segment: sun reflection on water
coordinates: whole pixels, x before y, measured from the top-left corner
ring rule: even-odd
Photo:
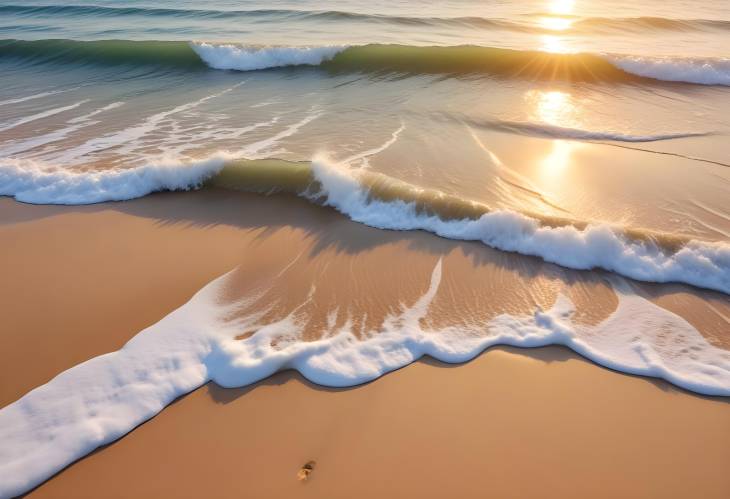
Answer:
[[[542,176],[550,178],[554,178],[564,172],[570,164],[571,160],[571,156],[574,149],[574,143],[558,139],[553,141],[552,149],[550,153],[542,159],[540,163]]]
[[[548,30],[557,31],[562,31],[568,29],[572,23],[572,19],[567,18],[550,16],[551,17],[544,17],[540,18],[539,23],[541,27]]]
[[[547,3],[549,14],[538,19],[538,25],[545,30],[557,32],[554,34],[545,34],[540,37],[540,49],[547,52],[556,53],[564,53],[568,51],[564,39],[556,33],[568,30],[571,26],[574,20],[570,15],[573,10],[575,2],[572,0],[552,0]]]
[[[563,91],[553,91],[531,90],[525,96],[532,111],[530,121],[537,124],[543,124],[563,128],[579,128],[579,109],[576,105],[571,94]],[[552,147],[549,153],[539,161],[540,173],[544,180],[555,181],[570,165],[573,152],[581,145],[573,141],[554,139],[552,143]]]
[[[574,8],[575,4],[575,0],[550,0],[548,7],[550,11],[554,14],[568,14],[572,12]]]
[[[539,90],[531,90],[526,93],[525,97],[532,111],[530,118],[532,121],[550,124],[554,126],[569,127],[575,127],[578,120],[578,109],[574,102],[571,94],[566,92],[553,90],[549,91]]]

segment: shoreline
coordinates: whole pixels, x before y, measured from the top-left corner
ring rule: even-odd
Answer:
[[[205,494],[217,497],[340,497],[401,497],[405,494],[440,498],[446,489],[462,497],[483,497],[485,491],[503,497],[684,497],[695,494],[710,498],[726,497],[730,483],[724,472],[728,457],[730,400],[691,394],[659,380],[617,373],[586,361],[563,347],[528,349],[494,347],[468,363],[451,365],[425,358],[364,385],[341,389],[316,386],[294,371],[283,371],[247,387],[228,389],[209,383],[179,400],[123,438],[94,452],[35,489],[28,497],[59,497],[73,490],[76,497],[199,497]],[[313,460],[316,465],[305,483],[298,479],[298,469]],[[509,384],[495,377],[509,375]],[[697,426],[686,429],[688,420]]]
[[[358,440],[358,425],[343,429],[336,439],[314,420],[307,422],[319,431],[318,440],[276,437],[276,431],[283,431],[282,404],[297,399],[299,410],[308,410],[312,392],[346,398],[361,425],[368,423],[358,413],[367,413],[375,398],[411,407],[427,403],[428,410],[439,413],[460,386],[460,416],[455,413],[440,422],[452,427],[456,436],[454,443],[439,433],[438,446],[428,450],[448,457],[475,436],[460,427],[462,416],[472,430],[490,401],[499,406],[504,421],[526,419],[515,406],[508,410],[515,394],[506,393],[521,378],[524,398],[519,399],[533,408],[540,401],[542,408],[568,415],[572,409],[586,416],[590,405],[615,400],[614,416],[655,408],[652,414],[663,422],[652,427],[647,414],[641,414],[642,427],[633,427],[634,434],[619,435],[608,414],[594,416],[613,431],[611,443],[607,435],[591,434],[603,447],[610,446],[615,453],[639,452],[635,446],[647,439],[656,444],[671,426],[676,445],[657,458],[663,467],[672,464],[661,461],[679,452],[695,452],[687,446],[694,438],[705,442],[705,454],[692,454],[700,462],[671,468],[672,487],[662,489],[663,497],[690,491],[676,484],[683,477],[692,482],[692,493],[721,497],[730,490],[730,482],[716,470],[730,461],[730,406],[726,399],[701,397],[671,386],[666,382],[612,372],[557,346],[517,352],[507,347],[490,348],[469,363],[439,366],[438,372],[455,376],[448,387],[429,369],[440,363],[422,359],[381,379],[343,391],[312,386],[298,375],[279,373],[251,386],[225,390],[209,384],[174,402],[154,418],[118,441],[83,458],[29,494],[30,497],[57,497],[74,490],[75,497],[154,495],[151,490],[179,495],[210,494],[225,497],[258,492],[261,497],[288,497],[295,493],[322,497],[323,491],[350,492],[351,497],[419,490],[419,495],[428,496],[447,483],[465,496],[476,496],[479,486],[494,486],[493,476],[487,484],[475,474],[482,458],[477,451],[467,461],[440,460],[439,468],[475,488],[466,490],[446,479],[424,480],[417,467],[407,467],[395,490],[374,490],[371,485],[403,460],[381,460],[375,444]],[[0,232],[13,242],[4,248],[5,272],[12,284],[3,288],[9,322],[14,325],[14,348],[4,350],[0,405],[5,405],[51,376],[93,356],[117,349],[138,331],[160,319],[206,283],[240,263],[242,255],[264,255],[268,239],[293,237],[305,228],[309,243],[338,265],[344,263],[351,251],[395,255],[409,247],[417,255],[452,251],[443,248],[470,247],[477,255],[488,251],[469,243],[440,241],[428,234],[391,233],[356,225],[332,211],[307,204],[306,201],[221,192],[166,193],[124,203],[88,207],[27,206],[4,198]],[[219,398],[233,400],[228,406],[242,419],[259,410],[258,427],[286,457],[257,464],[262,444],[252,449],[227,449],[228,455],[218,455],[207,465],[194,459],[195,465],[182,461],[220,446],[241,430],[233,421],[202,432],[193,423],[221,417]],[[419,442],[434,428],[426,423],[409,427],[396,413],[405,439],[382,417],[372,431],[404,456],[420,459]],[[237,468],[225,462],[244,460],[249,468],[249,481],[239,490],[229,479],[201,480],[200,477],[214,472],[213,463],[235,474]],[[164,456],[154,454],[159,447],[169,452],[182,474],[166,468],[169,479],[154,484]],[[519,443],[538,455],[547,452],[545,436],[535,435]],[[340,403],[318,394],[311,410],[325,415]],[[296,480],[296,470],[310,458],[318,462],[305,485]],[[499,457],[519,468],[519,461],[501,446],[501,455],[489,454],[491,466],[500,467]],[[369,470],[353,482],[360,496],[351,494],[346,467]],[[664,487],[658,477],[632,477],[627,484]],[[304,450],[315,455],[315,444],[332,449],[337,457],[306,456]],[[347,442],[364,446],[356,457],[339,446]],[[580,459],[575,453],[560,463],[568,468],[580,467]],[[574,450],[575,440],[589,435],[566,435],[560,442]],[[482,381],[507,375],[510,382],[504,386]],[[601,475],[584,470],[584,488]],[[640,464],[660,473],[659,464],[652,464],[644,453]],[[493,392],[481,402],[469,398],[483,389]],[[558,401],[545,398],[548,390],[562,394]],[[696,428],[679,428],[681,420],[696,422]],[[200,440],[191,443],[185,435],[199,432]],[[416,265],[427,265],[434,257],[413,260]],[[585,424],[571,419],[561,430],[571,432],[571,424]],[[703,472],[711,477],[704,486],[698,478]],[[262,400],[249,394],[272,391]],[[47,326],[61,324],[62,336]],[[245,213],[266,204],[266,212]],[[518,439],[521,429],[514,428],[508,433]],[[469,272],[469,258],[464,259],[462,271]],[[549,285],[545,296],[536,298],[549,304]],[[37,347],[39,340],[48,348],[46,354]],[[608,392],[601,394],[591,384],[596,383]],[[420,410],[415,413],[427,420],[428,411]],[[299,461],[290,473],[288,470],[295,457]],[[74,283],[72,295],[63,284]],[[378,406],[383,417],[389,406]],[[213,442],[203,441],[208,430]],[[46,314],[33,314],[40,306]],[[47,305],[59,301],[56,310]],[[33,331],[33,339],[21,333]],[[683,307],[698,307],[691,301]]]

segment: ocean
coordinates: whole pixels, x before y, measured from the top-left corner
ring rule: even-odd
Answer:
[[[382,230],[423,231],[451,240],[472,242],[555,270],[601,279],[615,291],[619,305],[606,321],[589,326],[569,321],[575,307],[565,296],[533,314],[520,315],[507,305],[484,320],[475,304],[455,320],[423,321],[448,271],[443,261],[433,262],[410,302],[397,296],[384,305],[381,321],[337,319],[338,303],[315,326],[297,317],[312,295],[296,307],[266,308],[260,295],[237,296],[237,319],[221,325],[233,305],[216,303],[224,277],[208,285],[191,302],[136,337],[129,349],[85,363],[0,411],[0,435],[12,443],[0,450],[0,472],[15,478],[0,486],[2,498],[25,490],[97,446],[121,436],[178,396],[212,379],[227,387],[249,384],[281,368],[294,367],[317,383],[343,387],[368,381],[427,354],[450,362],[466,361],[494,343],[530,346],[562,344],[611,369],[660,377],[689,390],[710,395],[730,395],[730,353],[727,338],[708,342],[692,323],[647,299],[648,288],[664,285],[700,296],[717,311],[719,336],[730,330],[730,4],[726,0],[688,1],[386,1],[77,1],[56,4],[48,0],[0,3],[0,194],[24,203],[74,205],[133,200],[166,191],[241,191],[326,206],[349,220]],[[86,426],[91,416],[76,414],[58,424],[57,432],[73,444],[45,449],[53,457],[30,466],[11,459],[40,445],[34,433],[44,423],[21,421],[22,403],[49,404],[62,412],[79,379],[115,386],[130,357],[160,381],[154,404],[137,409],[127,407],[137,395],[132,387],[119,399],[86,401],[98,411],[115,411],[113,428],[95,433]],[[175,337],[181,341],[174,353],[185,368],[157,362]],[[232,346],[233,330],[260,331]],[[470,292],[457,284],[452,293]],[[321,276],[299,279],[311,284]]]

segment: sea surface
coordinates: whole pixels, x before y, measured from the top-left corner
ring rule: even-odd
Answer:
[[[618,370],[661,377],[686,389],[710,395],[730,395],[730,353],[709,343],[687,321],[643,299],[635,288],[644,283],[670,283],[713,296],[720,331],[730,334],[730,165],[730,1],[684,1],[379,1],[61,1],[3,1],[0,13],[0,194],[27,203],[72,205],[131,200],[161,191],[225,188],[269,195],[292,194],[331,208],[354,221],[384,230],[423,230],[449,239],[481,242],[492,249],[534,257],[566,270],[599,270],[621,299],[615,315],[590,331],[566,325],[572,304],[562,299],[531,317],[499,316],[488,327],[500,333],[485,338],[452,324],[435,344],[420,324],[443,279],[441,261],[431,269],[422,297],[359,339],[348,354],[342,325],[313,342],[293,342],[286,354],[261,350],[270,333],[251,337],[251,351],[231,353],[251,360],[227,365],[170,383],[151,407],[129,411],[109,429],[88,438],[90,416],[60,417],[57,429],[66,446],[54,446],[37,433],[46,421],[23,421],[26,404],[63,411],[79,376],[117,387],[126,362],[120,352],[55,380],[0,412],[0,482],[0,498],[22,492],[93,448],[122,435],[178,396],[213,378],[227,386],[251,383],[277,367],[294,365],[315,382],[343,387],[369,380],[427,354],[450,361],[465,361],[491,344],[565,344],[587,357]],[[181,375],[146,357],[168,348],[158,337],[179,334],[175,325],[199,322],[202,333],[183,332],[190,349],[179,354],[194,367],[210,361],[209,344],[224,341],[215,321],[217,280],[187,305],[155,326],[165,334],[140,333],[135,345],[157,376]],[[132,388],[120,401],[94,400],[94,411],[110,411],[136,396]],[[39,447],[52,457],[29,464],[14,458]],[[278,317],[275,329],[297,331],[295,316]],[[208,348],[190,339],[195,333],[209,339]],[[247,315],[247,327],[262,319]]]

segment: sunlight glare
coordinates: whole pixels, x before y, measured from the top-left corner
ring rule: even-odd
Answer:
[[[549,0],[549,9],[551,13],[558,14],[568,14],[572,12],[575,4],[575,0]]]
[[[532,90],[526,93],[526,99],[533,110],[531,120],[549,124],[554,126],[567,127],[576,127],[576,119],[577,109],[573,102],[572,97],[569,93],[561,91],[552,91]]]
[[[543,35],[540,39],[540,49],[545,52],[556,53],[567,53],[568,49],[561,37],[553,35]]]
[[[525,98],[532,110],[530,121],[565,128],[580,128],[577,116],[579,111],[571,94],[563,91],[553,91],[531,90],[525,94]],[[551,151],[539,162],[541,176],[545,182],[552,183],[561,177],[570,164],[573,151],[580,147],[579,143],[567,140],[555,139],[552,143]]]
[[[572,21],[571,19],[559,17],[544,17],[540,18],[539,23],[542,28],[553,31],[563,31],[571,27]]]
[[[560,175],[569,165],[571,161],[571,157],[573,150],[578,146],[570,141],[560,140],[553,140],[553,146],[551,152],[540,161],[542,175],[547,178],[553,178]]]

